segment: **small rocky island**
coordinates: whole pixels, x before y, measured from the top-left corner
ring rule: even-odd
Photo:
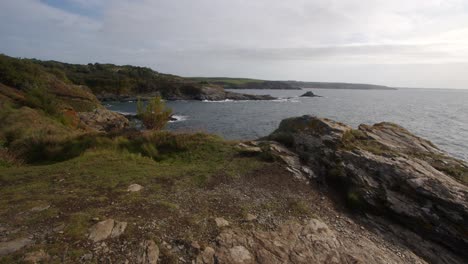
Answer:
[[[303,97],[321,97],[317,95],[310,91],[308,91],[302,95],[300,96]]]

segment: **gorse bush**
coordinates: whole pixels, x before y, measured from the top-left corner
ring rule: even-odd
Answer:
[[[137,117],[141,120],[143,124],[147,129],[154,130],[159,130],[163,129],[171,118],[172,110],[166,107],[160,96],[151,99],[145,107],[141,101],[142,100],[138,100],[137,109]]]
[[[41,69],[42,67],[28,60],[22,59],[17,59],[13,58],[0,54],[0,82],[7,85],[23,90],[32,88],[45,87],[46,81],[47,73]]]
[[[48,163],[59,162],[71,159],[81,155],[88,150],[95,149],[105,149],[120,152],[126,152],[151,158],[158,161],[162,160],[174,154],[195,149],[202,146],[216,145],[217,138],[203,134],[175,134],[164,131],[158,131],[150,133],[138,133],[134,135],[119,135],[111,136],[98,133],[65,138],[52,135],[40,134],[25,138],[16,142],[14,146],[18,155],[28,163]]]
[[[26,104],[33,108],[42,109],[46,113],[50,115],[55,116],[59,114],[59,110],[58,108],[59,102],[56,97],[56,96],[50,93],[45,89],[37,87],[33,88],[29,88],[26,93]]]

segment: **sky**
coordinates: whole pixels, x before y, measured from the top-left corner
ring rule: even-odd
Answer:
[[[56,60],[73,63],[92,63],[96,62],[134,65],[150,67],[157,71],[185,76],[211,76],[244,77],[274,80],[292,80],[370,83],[400,87],[449,88],[468,89],[468,0],[238,0],[0,0],[0,52],[9,56]]]

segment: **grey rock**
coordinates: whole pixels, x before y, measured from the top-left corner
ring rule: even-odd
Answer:
[[[137,263],[142,264],[157,264],[159,256],[160,253],[159,248],[153,240],[147,240],[142,243],[140,256],[138,256]]]
[[[115,238],[123,234],[127,226],[127,222],[122,222],[116,221],[113,219],[108,219],[97,223],[93,226],[91,227],[90,232],[88,239],[92,240],[93,242],[97,242],[102,241],[109,238]]]
[[[229,222],[223,218],[219,217],[214,219],[217,226],[218,227],[220,228],[229,226]]]
[[[196,263],[197,264],[214,264],[215,262],[215,250],[211,247],[206,247],[201,253],[201,254],[197,256]]]
[[[128,192],[137,192],[141,191],[144,187],[138,184],[131,184],[127,189]]]
[[[257,146],[253,146],[246,143],[239,143],[237,146],[237,147],[243,154],[252,155],[258,154],[263,152],[261,148]]]
[[[5,242],[0,242],[0,256],[1,256],[13,253],[20,250],[25,247],[34,243],[34,241],[28,238],[18,238],[13,240]]]
[[[127,226],[127,222],[121,222],[115,221],[115,223],[110,236],[112,238],[118,237],[122,234],[123,234]]]
[[[88,238],[94,242],[98,242],[106,239],[111,235],[114,225],[115,221],[112,219],[108,219],[97,223],[90,229],[90,233]]]
[[[24,262],[29,263],[35,263],[33,264],[40,263],[46,263],[50,260],[50,256],[43,250],[41,248],[41,250],[25,254],[24,261]]]
[[[290,222],[283,225],[276,231],[249,231],[237,229],[224,230],[216,239],[215,257],[219,263],[248,264],[259,263],[268,264],[293,263],[297,264],[304,263],[392,263],[401,263],[402,259],[390,250],[382,248],[370,240],[362,238],[357,241],[343,237],[335,233],[322,221],[313,218],[303,225],[296,222]],[[410,255],[411,262],[416,263],[426,263],[414,255]]]
[[[48,204],[44,204],[46,205],[40,205],[32,208],[30,211],[35,212],[39,212],[44,211],[50,208],[50,205]]]
[[[257,220],[257,216],[250,213],[248,213],[245,218],[245,220],[249,222]]]
[[[110,111],[104,108],[98,108],[93,111],[89,112],[79,112],[78,115],[80,119],[81,123],[93,130],[98,131],[109,131],[123,129],[129,126],[129,122],[127,118],[120,114],[115,112]]]

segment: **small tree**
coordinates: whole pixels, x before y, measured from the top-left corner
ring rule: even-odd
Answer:
[[[137,108],[137,117],[143,122],[144,126],[148,129],[155,130],[159,130],[165,127],[170,118],[172,114],[172,109],[166,108],[165,104],[160,96],[157,96],[148,101],[146,108],[143,104],[140,99],[138,99]]]

